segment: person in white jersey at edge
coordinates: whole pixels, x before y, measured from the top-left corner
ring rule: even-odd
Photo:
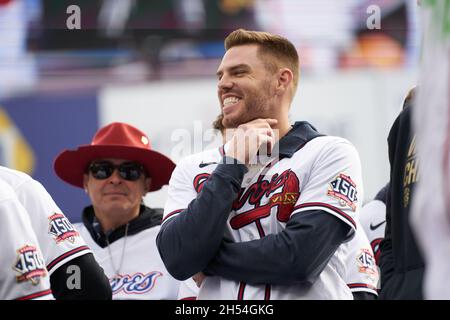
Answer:
[[[50,276],[51,289],[55,298],[59,300],[110,300],[112,296],[108,280],[104,272],[95,259],[91,251],[76,229],[67,218],[41,183],[23,172],[0,166],[0,178],[10,186],[27,213],[43,254],[44,262]]]
[[[29,218],[24,207],[20,203],[11,187],[6,183],[0,179],[0,225],[1,229],[0,236],[1,249],[0,270],[0,300],[42,300],[53,299],[52,293],[50,287],[49,277],[38,241],[33,229]]]
[[[206,276],[200,287],[198,299],[353,299],[353,295],[345,280],[345,262],[347,257],[342,245],[354,236],[357,225],[356,221],[363,193],[360,161],[356,150],[346,139],[321,135],[306,121],[289,124],[288,113],[298,82],[298,55],[296,49],[287,39],[264,32],[240,30],[233,31],[225,40],[226,52],[218,69],[218,94],[223,116],[223,126],[228,129],[236,129],[224,147],[189,156],[179,162],[171,177],[162,226],[157,238],[158,249],[169,272],[177,279],[184,280],[203,272]],[[267,152],[257,153],[261,146],[267,146]]]
[[[112,289],[113,299],[140,299],[147,300],[189,298],[178,295],[180,283],[167,272],[157,250],[155,240],[159,230],[162,218],[162,209],[148,207],[143,202],[143,197],[149,192],[158,190],[168,182],[175,165],[168,157],[151,149],[149,138],[140,130],[126,123],[114,122],[99,129],[90,144],[80,146],[75,150],[65,150],[56,157],[54,167],[56,174],[65,182],[85,190],[89,196],[92,204],[84,209],[82,215],[83,223],[76,224],[82,236],[93,251],[99,264],[104,268]]]
[[[369,240],[373,250],[375,257],[377,265],[379,265],[380,249],[380,243],[384,238],[385,234],[386,222],[386,199],[389,188],[389,182],[383,188],[379,190],[374,199],[370,201],[362,207],[360,217],[360,221],[363,228]]]

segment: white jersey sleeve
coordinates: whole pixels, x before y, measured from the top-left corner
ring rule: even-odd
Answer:
[[[377,296],[379,287],[379,279],[380,277],[379,270],[376,264],[373,252],[366,235],[358,223],[355,235],[351,240],[343,244],[346,248],[347,258],[345,264],[346,270],[345,281],[352,292],[366,292],[371,293]]]
[[[19,202],[11,188],[2,181],[0,184],[1,193],[0,198],[0,225],[2,229],[0,233],[1,252],[0,267],[0,299],[5,300],[16,299],[20,300],[39,299],[53,299],[50,287],[49,277],[36,236],[33,230],[28,216],[24,208]]]
[[[47,268],[50,274],[62,265],[71,260],[87,253],[91,252],[82,238],[79,233],[63,213],[43,186],[37,181],[31,178],[22,183],[15,191],[20,201],[24,206],[28,213],[43,253]]]
[[[313,210],[320,210],[331,214],[346,223],[354,230],[356,226],[355,218],[359,209],[363,194],[361,166],[359,156],[354,146],[344,139],[332,137],[325,137],[326,145],[320,146],[323,142],[319,141],[314,141],[322,138],[317,138],[313,140],[304,147],[304,152],[314,152],[317,144],[321,147],[314,162],[310,168],[309,174],[301,176],[304,181],[300,181],[301,187],[299,197],[291,215],[304,211]],[[309,147],[312,150],[305,150]],[[297,161],[301,162],[302,158]]]
[[[192,200],[196,198],[197,194],[196,190],[194,188],[194,182],[190,173],[190,166],[199,165],[197,163],[190,161],[191,157],[187,157],[179,162],[173,172],[169,182],[168,195],[164,209],[163,224],[165,222],[186,208]]]
[[[178,300],[196,300],[199,293],[199,289],[196,284],[194,280],[191,278],[181,282],[180,285],[178,295]]]
[[[377,264],[379,263],[380,250],[379,246],[385,235],[386,221],[386,205],[382,201],[376,200],[372,200],[363,207],[361,211],[360,218],[361,224],[367,236],[373,250]]]

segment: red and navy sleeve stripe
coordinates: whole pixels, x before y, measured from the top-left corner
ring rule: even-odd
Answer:
[[[335,215],[339,217],[343,220],[351,225],[356,229],[356,223],[352,217],[348,214],[341,210],[329,204],[320,202],[311,202],[309,203],[304,203],[294,207],[293,212],[293,214],[301,211],[314,209],[315,210],[321,210],[326,211]]]
[[[47,269],[50,275],[50,273],[52,273],[54,268],[58,265],[65,260],[69,261],[71,259],[67,259],[70,257],[75,255],[80,256],[79,252],[80,253],[84,252],[86,253],[90,252],[90,248],[87,246],[81,246],[77,248],[76,248],[65,253],[56,258],[51,262],[47,265]]]
[[[377,295],[378,295],[378,292],[376,287],[372,285],[364,283],[352,283],[347,285],[351,290],[352,291],[368,291]]]
[[[171,212],[163,218],[162,223],[163,223],[169,218],[183,211],[184,210],[186,209],[178,209],[180,210],[175,210]]]
[[[51,289],[47,289],[49,290],[46,290],[35,293],[15,299],[16,300],[30,300],[39,298],[44,297],[48,295],[51,295],[52,293]]]

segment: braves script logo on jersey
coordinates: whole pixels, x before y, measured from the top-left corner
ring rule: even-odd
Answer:
[[[355,202],[357,202],[357,195],[356,184],[352,181],[350,177],[341,173],[334,180],[330,182],[330,187],[328,191],[327,190],[327,195],[338,199],[340,204],[343,206],[348,205],[355,212],[356,208]]]
[[[17,250],[18,256],[16,261],[12,268],[20,274],[16,278],[17,282],[30,281],[33,285],[37,285],[40,281],[41,277],[45,276],[47,272],[45,266],[43,259],[37,250],[35,246],[30,245],[26,245],[21,248]]]
[[[126,294],[143,294],[151,290],[154,286],[158,277],[162,276],[162,273],[157,271],[153,271],[146,274],[140,273],[141,272],[131,275],[121,275],[114,278],[110,279],[110,284],[112,289],[113,295],[117,294],[123,290]]]
[[[236,211],[240,209],[247,203],[255,207],[255,208],[241,213],[231,219],[230,224],[233,229],[238,229],[243,227],[262,218],[268,217],[273,212],[272,208],[277,207],[277,219],[281,222],[287,222],[299,197],[299,181],[295,173],[290,170],[287,170],[280,174],[275,174],[270,181],[264,179],[264,176],[259,176],[258,181],[251,185],[246,189],[241,189],[237,199],[233,204],[232,209]],[[210,175],[204,173],[196,176],[194,180],[194,187],[197,192],[201,191],[204,183]],[[261,201],[264,197],[270,200],[265,204],[261,206]],[[282,190],[279,192],[274,194],[277,190]]]
[[[378,273],[373,255],[369,250],[365,249],[361,249],[361,253],[357,257],[359,272],[364,273],[365,273],[370,277],[372,278],[377,277]]]
[[[55,213],[49,217],[49,234],[53,235],[56,243],[60,243],[62,241],[67,240],[74,243],[76,237],[80,234],[75,230],[73,226],[69,221],[63,214]]]

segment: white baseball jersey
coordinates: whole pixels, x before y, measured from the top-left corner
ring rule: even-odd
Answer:
[[[132,235],[125,236],[113,242],[108,246],[103,248],[96,243],[93,239],[87,228],[81,223],[74,224],[93,252],[96,260],[103,269],[110,282],[112,289],[113,299],[142,300],[177,300],[180,282],[172,277],[167,271],[161,259],[155,243],[160,227],[159,225],[149,228]],[[182,295],[180,298],[187,297]]]
[[[15,299],[21,300],[38,299],[53,299],[50,287],[49,277],[36,236],[32,228],[30,220],[24,208],[18,200],[14,192],[5,182],[0,179],[0,225],[1,229],[0,236],[1,249],[0,270],[0,300]]]
[[[358,220],[356,220],[357,226],[355,236],[349,241],[341,245],[345,254],[347,257],[346,264],[345,281],[352,292],[367,292],[378,296],[380,273],[375,261],[373,250],[361,225]]]
[[[235,242],[244,242],[263,238],[268,235],[282,232],[290,218],[305,211],[320,210],[334,216],[355,230],[357,225],[355,221],[363,194],[360,161],[355,148],[346,140],[338,137],[322,136],[311,140],[289,158],[277,159],[261,165],[252,165],[244,176],[239,195],[234,203],[228,218],[226,231],[224,237]],[[346,283],[346,250],[339,248],[311,287],[296,285],[252,285],[241,282],[237,282],[214,276],[207,277],[200,287],[198,299],[250,299],[254,300],[265,299],[353,299],[352,294]],[[173,173],[169,184],[168,197],[165,208],[163,225],[183,211],[202,189],[203,184],[221,161],[226,147],[207,151],[187,157],[180,162]]]
[[[181,300],[196,300],[199,292],[199,288],[197,286],[195,282],[192,278],[190,278],[186,280],[181,282],[178,294],[178,299]]]
[[[380,248],[379,249],[380,243],[384,238],[385,234],[386,222],[386,204],[379,200],[372,200],[362,207],[360,217],[360,221],[363,228],[369,240],[374,253],[377,265],[379,264]]]
[[[4,180],[15,192],[20,202],[24,207],[29,216],[43,254],[47,269],[50,275],[58,268],[62,265],[75,258],[91,252],[81,237],[79,233],[65,216],[41,183],[33,179],[25,173],[0,166],[0,179]]]

